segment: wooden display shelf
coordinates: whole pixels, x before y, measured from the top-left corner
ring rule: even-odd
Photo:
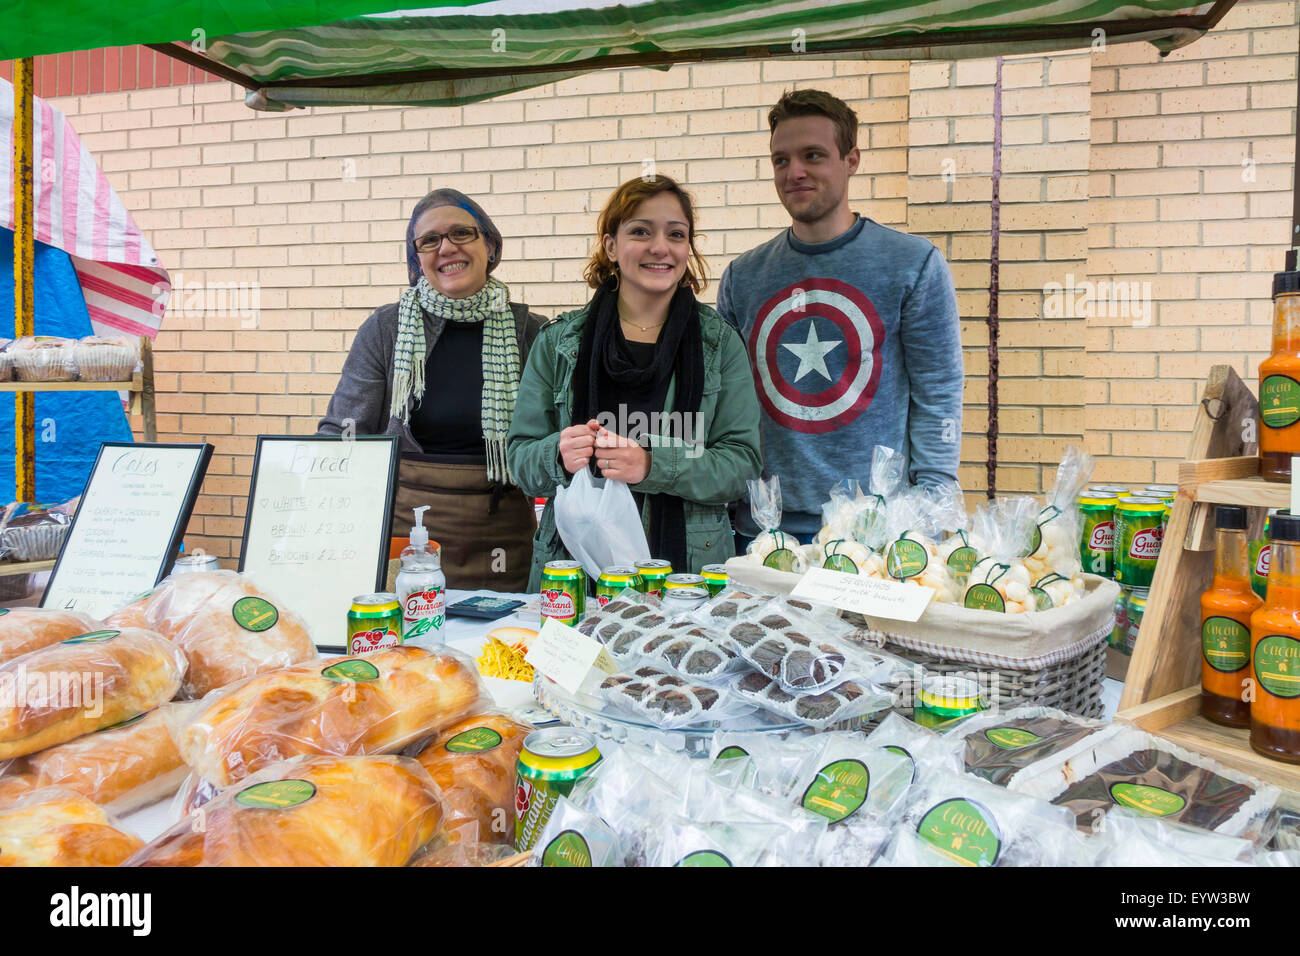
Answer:
[[[110,390],[118,391],[142,392],[144,388],[143,377],[140,373],[135,373],[130,381],[116,382],[92,382],[80,381],[58,382],[22,382],[18,381],[0,382],[0,392],[86,391]]]
[[[1248,730],[1220,726],[1200,716],[1201,691],[1198,685],[1119,712],[1118,716],[1130,721],[1143,730],[1161,737],[1188,750],[1202,754],[1230,768],[1244,772],[1260,780],[1277,785],[1291,791],[1300,791],[1300,767],[1260,755],[1250,748]]]
[[[53,569],[56,562],[53,558],[49,560],[22,562],[10,562],[0,563],[0,577],[39,572]]]
[[[1182,462],[1179,469],[1179,494],[1199,503],[1240,505],[1249,507],[1285,509],[1290,507],[1290,483],[1266,482],[1259,475],[1259,458],[1252,455]]]

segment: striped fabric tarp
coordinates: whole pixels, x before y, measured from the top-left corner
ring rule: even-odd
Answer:
[[[422,9],[377,13],[318,26],[245,33],[208,40],[207,56],[267,86],[249,96],[250,105],[266,110],[295,105],[396,102],[425,105],[453,105],[546,83],[598,67],[603,59],[661,54],[725,58],[764,56],[832,57],[951,57],[1083,47],[1096,39],[1092,29],[1104,30],[1113,42],[1147,39],[1167,49],[1190,42],[1202,33],[1182,18],[1208,16],[1214,3],[1189,4],[1186,0],[1055,0],[998,0],[977,4],[945,0],[852,0],[652,0],[615,3],[602,0],[489,0]],[[477,72],[445,77],[382,77],[379,85],[360,85],[345,79],[432,69]],[[881,41],[878,49],[863,49],[864,41]]]
[[[68,253],[79,278],[94,333],[106,335],[156,336],[171,288],[170,276],[64,115],[39,98],[34,100],[34,169],[35,239]],[[0,203],[0,221],[13,231],[15,220],[12,183],[14,99],[12,84],[0,79]]]

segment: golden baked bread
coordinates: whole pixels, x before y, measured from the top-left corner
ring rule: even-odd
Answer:
[[[128,721],[16,760],[0,778],[0,807],[21,791],[58,786],[87,798],[118,813],[126,813],[154,802],[174,792],[184,780],[188,770],[168,731],[164,717],[165,705]]]
[[[477,673],[470,661],[449,651],[432,652],[412,646],[401,646],[358,657],[323,658],[258,676],[200,703],[195,713],[173,730],[184,760],[205,779],[223,788],[272,763],[302,754],[370,754],[390,752],[440,730],[479,708],[482,690]]]
[[[446,729],[416,757],[442,791],[444,806],[443,832],[448,843],[513,843],[516,765],[525,737],[535,729],[532,725],[520,723],[500,713],[486,713],[469,717]]]
[[[58,788],[46,788],[28,794],[9,806],[0,808],[0,866],[118,866],[144,845],[140,839],[116,828],[103,809],[84,797]]]
[[[184,652],[155,632],[130,628],[122,630],[106,629],[75,637],[0,665],[0,760],[28,755],[124,721],[156,708],[173,697],[180,687],[186,668]]]
[[[88,615],[78,612],[37,608],[0,608],[0,664],[39,649],[79,635],[100,629],[104,625]]]
[[[316,650],[303,620],[255,586],[247,576],[229,570],[175,574],[166,579],[153,592],[110,616],[115,626],[134,625],[137,621],[174,641],[185,651],[191,667],[182,692],[185,697],[200,697],[217,688],[316,656]]]
[[[224,793],[140,851],[127,865],[138,866],[404,866],[437,831],[442,814],[438,790],[416,761],[396,756],[315,757],[280,765]]]

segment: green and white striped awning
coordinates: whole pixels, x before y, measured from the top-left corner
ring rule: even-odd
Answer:
[[[981,2],[882,0],[623,0],[450,0],[428,9],[390,10],[376,0],[179,0],[162,6],[155,0],[123,0],[100,10],[75,0],[0,0],[0,58],[136,42],[146,43],[247,87],[254,108],[385,103],[448,105],[471,102],[600,69],[638,65],[666,69],[677,63],[776,58],[899,59],[957,58],[1068,49],[1143,40],[1167,50],[1192,42],[1221,18],[1234,0],[1190,4],[1185,0],[988,0]]]

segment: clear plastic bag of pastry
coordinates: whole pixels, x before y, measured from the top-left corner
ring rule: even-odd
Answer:
[[[791,735],[782,738],[770,733],[758,732],[729,732],[717,732],[711,741],[710,760],[717,771],[740,784],[777,797],[787,797],[794,788],[800,772],[805,763],[820,747],[815,735]]]
[[[760,534],[748,545],[747,554],[750,559],[764,566],[787,572],[802,573],[806,568],[806,560],[802,547],[794,536],[779,530],[782,514],[782,502],[779,476],[774,475],[765,479],[754,479],[747,482],[749,491],[751,514]]]
[[[404,866],[435,837],[442,819],[442,796],[437,786],[417,761],[401,756],[313,756],[278,762],[248,776],[191,813],[133,856],[126,866]]]
[[[80,338],[72,348],[73,356],[81,381],[104,382],[129,382],[139,363],[139,341],[136,337],[91,335]]]
[[[768,712],[817,729],[825,729],[886,709],[892,705],[893,696],[868,684],[846,681],[814,694],[792,694],[785,691],[777,681],[755,671],[735,676],[728,686],[734,695]]]
[[[88,615],[81,612],[40,608],[17,607],[4,609],[4,613],[0,614],[0,664],[47,646],[59,643],[70,638],[102,629],[105,625]]]
[[[64,382],[77,380],[78,373],[75,357],[76,340],[52,336],[28,336],[14,340],[6,350],[12,355],[14,376],[19,382]]]
[[[163,711],[172,705],[164,704],[161,708],[133,717],[121,723],[13,761],[7,769],[0,769],[0,805],[18,793],[50,786],[59,786],[80,794],[116,814],[125,814],[165,798],[179,787],[188,771],[167,730]]]
[[[631,671],[610,675],[601,682],[600,691],[604,700],[633,716],[666,730],[692,726],[713,725],[752,712],[754,707],[733,695],[726,687],[692,683],[666,670],[643,664]]]
[[[533,848],[528,865],[542,867],[614,867],[623,865],[624,857],[618,835],[600,816],[577,806],[565,797],[560,797],[546,825]]]
[[[15,796],[13,800],[0,804],[0,866],[45,867],[108,867],[121,865],[145,844],[140,838],[126,829],[107,811],[86,797],[63,787],[44,787]]]
[[[896,866],[1040,866],[1069,865],[1080,862],[1081,855],[1086,856],[1085,838],[1074,829],[1070,815],[1043,801],[1009,791],[964,774],[935,773],[918,781],[881,863]]]
[[[863,821],[888,822],[900,812],[913,785],[913,761],[906,756],[868,743],[862,734],[855,732],[833,732],[814,735],[819,747],[806,755],[797,773],[791,796],[803,809],[826,817],[831,828],[854,826]]]
[[[31,652],[0,665],[0,689],[10,688],[10,693],[0,695],[0,759],[26,756],[120,723],[162,705],[177,693],[187,668],[185,653],[160,635],[141,629],[99,629]]]
[[[940,554],[938,542],[944,525],[956,521],[947,513],[954,499],[945,488],[932,493],[924,487],[914,486],[890,500],[886,516],[887,538],[889,542],[884,552],[887,574],[892,580],[927,587],[935,592],[935,600],[946,603],[954,602],[961,591]],[[955,500],[960,500],[960,492],[956,492]]]
[[[1095,460],[1076,446],[1068,446],[1057,471],[1055,486],[1047,497],[1047,503],[1038,514],[1027,554],[1023,561],[1035,585],[1050,597],[1055,607],[1081,599],[1085,595],[1079,546],[1081,529],[1077,500],[1090,479]]]
[[[1004,786],[1010,785],[1015,775],[1040,761],[1084,745],[1085,739],[1109,724],[1104,721],[1088,719],[1046,707],[1020,707],[1007,711],[986,711],[962,721],[951,731],[951,737],[962,741],[961,753],[965,771],[993,783]]]
[[[472,843],[457,843],[438,845],[434,842],[420,852],[408,865],[412,867],[480,867],[500,865],[518,854],[510,844],[476,842]]]
[[[1182,867],[1189,866],[1240,866],[1253,864],[1257,850],[1252,840],[1219,834],[1153,817],[1126,808],[1116,808],[1102,818],[1091,838],[1098,845],[1095,865],[1106,866]]]
[[[590,615],[580,623],[578,630],[608,646],[621,638],[624,645],[645,635],[668,620],[668,615],[663,612],[660,599],[652,594],[643,594],[627,588],[604,608]]]
[[[579,631],[591,637],[599,624],[619,617],[633,607],[640,607],[645,612],[658,609],[662,601],[654,594],[640,592],[631,587],[626,587],[618,594],[608,599],[602,604],[592,601],[587,602],[586,612],[578,626]]]
[[[302,754],[358,755],[392,752],[441,731],[468,716],[492,707],[473,661],[455,650],[399,646],[357,657],[319,658],[269,672],[218,690],[197,701],[180,705],[169,716],[170,729],[186,762],[207,781],[223,788],[266,766]]]
[[[1038,501],[1030,496],[997,498],[981,506],[973,519],[973,538],[980,543],[983,554],[971,569],[962,601],[965,608],[1012,613],[1022,613],[1050,607],[1050,598],[1044,593],[1033,591],[1033,580],[1022,559],[1030,544],[1039,508]]]
[[[599,817],[618,835],[624,866],[645,866],[652,842],[651,835],[668,808],[676,808],[680,799],[675,788],[667,779],[673,777],[678,760],[661,761],[659,754],[631,745],[618,745],[602,741],[602,760],[577,782],[567,799],[575,806]]]
[[[58,557],[71,524],[71,516],[58,508],[46,508],[32,503],[12,502],[6,509],[7,518],[0,533],[0,540],[10,559],[17,561],[33,561],[52,560]]]
[[[637,660],[655,667],[666,669],[690,681],[712,684],[725,679],[730,675],[745,668],[745,662],[732,648],[722,631],[703,626],[688,618],[669,622],[651,631],[641,641],[626,641],[620,638],[609,645],[610,653],[621,663]]]
[[[743,619],[756,610],[778,600],[777,595],[754,588],[732,585],[725,589],[692,613],[691,617],[703,625],[726,627],[738,620]]]
[[[950,735],[941,734],[919,725],[895,712],[890,712],[867,734],[866,741],[868,745],[888,750],[911,761],[913,782],[934,773],[960,773],[962,768],[960,755],[962,744]]]

